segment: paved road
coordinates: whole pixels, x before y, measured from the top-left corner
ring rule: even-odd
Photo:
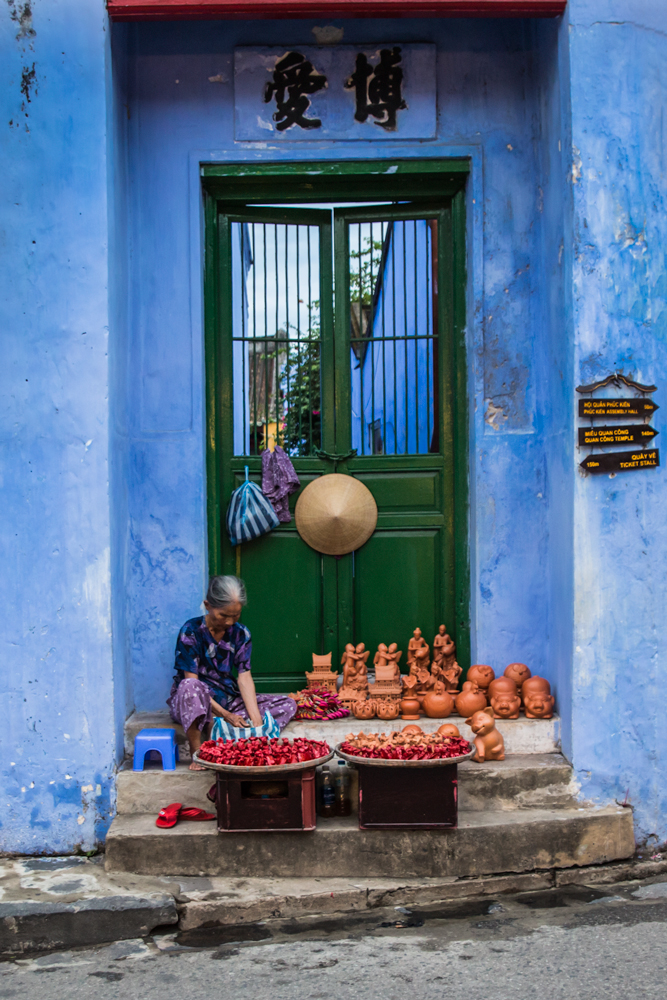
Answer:
[[[380,923],[394,921],[405,926],[379,926],[375,918],[368,924],[312,929],[294,937],[242,943],[217,943],[191,939],[187,948],[179,944],[174,934],[0,964],[0,998],[39,996],[40,1000],[136,998],[140,1000],[227,1000],[344,1000],[361,997],[370,1000],[536,1000],[664,1000],[667,995],[667,880],[644,884],[633,883],[597,891],[577,888],[406,912],[384,913]]]

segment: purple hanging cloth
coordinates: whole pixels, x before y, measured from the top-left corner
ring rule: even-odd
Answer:
[[[301,485],[290,458],[280,446],[276,446],[273,452],[267,449],[262,454],[262,492],[271,503],[281,523],[289,523],[291,519],[288,500],[289,495],[295,492]]]

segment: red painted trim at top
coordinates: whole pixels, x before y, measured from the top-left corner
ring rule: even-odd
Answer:
[[[117,21],[154,21],[220,19],[306,18],[311,17],[343,18],[432,17],[554,17],[564,13],[567,0],[106,0],[111,19]]]

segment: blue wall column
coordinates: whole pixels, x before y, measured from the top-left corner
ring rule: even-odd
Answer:
[[[649,0],[569,0],[572,127],[573,254],[572,273],[575,384],[585,384],[615,369],[659,387],[654,399],[661,407],[655,418],[666,461],[664,416],[667,411],[667,253],[666,153],[663,116],[667,98],[667,40],[664,7]],[[637,837],[655,842],[667,840],[667,770],[661,730],[667,678],[667,531],[665,527],[665,468],[608,476],[575,476],[574,579],[573,759],[583,796],[600,801],[627,800],[633,805]]]
[[[9,1],[0,7],[0,34],[3,56],[0,67],[2,207],[0,327],[3,347],[0,371],[3,441],[0,606],[3,614],[0,689],[2,756],[0,767],[0,850],[50,853],[92,848],[107,827],[111,808],[115,754],[113,666],[110,615],[110,529],[108,476],[107,28],[103,0]]]

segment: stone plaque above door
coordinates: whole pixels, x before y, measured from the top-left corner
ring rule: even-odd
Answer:
[[[236,47],[234,57],[235,135],[236,141],[363,140],[431,139],[436,137],[436,56],[434,44],[407,44],[394,43],[375,46],[332,46]]]

